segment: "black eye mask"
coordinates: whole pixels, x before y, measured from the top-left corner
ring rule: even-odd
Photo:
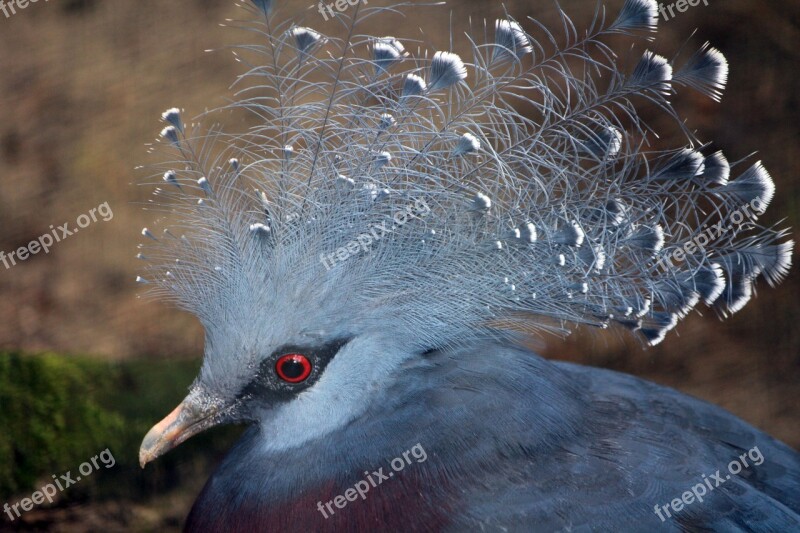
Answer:
[[[267,357],[263,359],[255,376],[241,391],[237,397],[244,399],[257,398],[270,402],[286,400],[292,397],[316,383],[326,367],[338,352],[348,343],[351,339],[338,339],[323,345],[299,345],[289,344],[282,346]],[[294,383],[288,382],[280,377],[276,365],[285,355],[296,354],[307,360],[311,367],[307,377],[301,381]],[[292,367],[287,363],[282,368],[292,376],[299,370]]]

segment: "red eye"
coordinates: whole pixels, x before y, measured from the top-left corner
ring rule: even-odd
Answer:
[[[290,383],[299,383],[308,378],[312,370],[312,365],[308,358],[301,354],[286,354],[278,359],[275,367],[277,375],[283,380]]]

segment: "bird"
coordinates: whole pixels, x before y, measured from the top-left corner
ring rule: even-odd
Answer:
[[[793,245],[789,231],[760,222],[776,190],[763,163],[734,163],[693,132],[671,103],[683,90],[719,102],[730,72],[723,53],[706,43],[682,61],[654,53],[659,8],[654,0],[625,0],[614,14],[601,5],[584,33],[558,8],[563,34],[532,23],[529,31],[512,16],[468,26],[466,53],[432,48],[422,39],[366,30],[414,7],[409,3],[338,2],[328,22],[339,34],[296,24],[277,0],[254,0],[241,4],[247,20],[227,23],[245,30],[251,41],[232,50],[244,70],[233,85],[234,99],[187,124],[179,107],[166,110],[157,144],[166,161],[147,168],[154,224],[141,231],[141,292],[193,313],[205,330],[203,363],[183,402],[145,435],[138,455],[142,467],[203,430],[226,423],[248,426],[202,488],[184,524],[185,531],[800,531],[800,453],[717,406],[624,373],[542,358],[527,343],[533,338],[566,336],[577,329],[636,337],[645,347],[661,343],[680,320],[704,307],[724,319],[743,308],[762,279],[774,287],[789,274]],[[658,142],[668,132],[681,140],[670,149]],[[627,56],[614,51],[618,42],[628,42]]]

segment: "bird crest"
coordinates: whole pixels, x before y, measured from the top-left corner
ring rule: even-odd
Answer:
[[[468,53],[427,49],[417,40],[387,35],[363,35],[362,22],[409,6],[373,7],[361,2],[335,17],[347,37],[324,36],[323,31],[282,22],[271,0],[245,4],[255,21],[247,25],[253,42],[234,50],[245,70],[234,85],[234,100],[215,112],[215,116],[245,113],[248,129],[234,134],[218,126],[187,125],[179,109],[166,110],[160,142],[172,155],[147,181],[157,188],[147,209],[160,213],[159,229],[144,229],[141,254],[146,266],[139,280],[156,296],[165,297],[198,316],[212,342],[236,343],[274,322],[293,324],[310,335],[334,336],[373,332],[406,340],[412,349],[439,347],[521,329],[567,332],[576,324],[625,327],[650,344],[657,344],[687,313],[704,304],[723,317],[738,311],[750,299],[759,276],[774,286],[788,273],[793,243],[786,233],[758,222],[774,195],[774,183],[760,162],[746,168],[705,145],[685,127],[669,101],[678,90],[693,90],[719,101],[728,78],[728,63],[719,51],[706,44],[680,65],[652,51],[658,5],[652,0],[626,0],[617,17],[600,10],[585,36],[579,38],[563,13],[566,36],[534,35],[510,17],[483,25],[483,42],[469,40]],[[654,147],[657,132],[640,117],[642,108],[657,109],[684,136],[683,144],[672,149]],[[623,68],[607,42],[622,34],[639,44],[642,53],[632,68]]]

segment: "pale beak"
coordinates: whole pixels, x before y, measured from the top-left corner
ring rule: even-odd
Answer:
[[[210,427],[215,425],[214,416],[218,413],[218,409],[212,405],[202,408],[189,395],[183,402],[161,421],[151,428],[144,438],[139,451],[139,462],[142,469],[148,463],[176,447],[186,440]]]

